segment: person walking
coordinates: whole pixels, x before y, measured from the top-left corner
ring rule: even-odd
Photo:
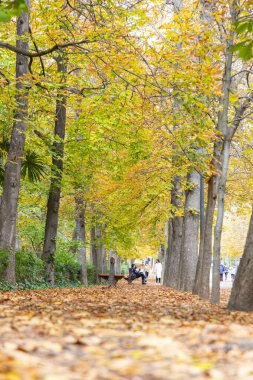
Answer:
[[[150,266],[148,262],[147,261],[144,268],[145,270],[145,274],[146,278],[148,278],[150,269]]]
[[[162,264],[161,264],[159,259],[156,260],[156,261],[154,270],[156,278],[156,284],[160,284],[161,283],[162,271]]]

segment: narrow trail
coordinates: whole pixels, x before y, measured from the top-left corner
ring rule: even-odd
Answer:
[[[77,380],[81,379],[94,380],[119,380],[123,379],[144,380],[231,379],[253,380],[253,314],[238,312],[228,312],[225,308],[229,290],[223,290],[221,306],[215,306],[185,292],[177,292],[161,286],[143,286],[136,281],[130,286],[121,280],[117,288],[109,289],[104,286],[97,286],[86,289],[66,289],[8,292],[0,292],[0,380]]]

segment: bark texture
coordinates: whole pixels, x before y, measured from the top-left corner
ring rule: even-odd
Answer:
[[[85,285],[86,286],[88,285],[87,274],[86,253],[85,240],[85,205],[82,192],[77,192],[75,197],[76,213],[76,221],[75,219],[76,225],[76,239],[78,242],[77,253],[78,261],[80,265],[81,269],[80,277],[81,283]]]
[[[199,226],[200,184],[200,174],[194,170],[188,174],[187,179],[187,183],[189,188],[186,192],[185,203],[184,222],[183,229],[183,236],[182,251],[180,259],[180,289],[186,291],[192,291],[193,289],[196,272],[197,263],[198,259],[198,238]]]
[[[181,177],[177,176],[173,182],[173,187],[171,193],[171,199],[172,211],[174,214],[169,220],[169,232],[168,247],[165,258],[163,284],[166,286],[178,289],[179,271],[180,259],[182,244],[183,220],[183,216],[177,216],[176,213],[182,206],[182,196],[183,196],[181,188]]]
[[[245,116],[245,112],[247,111],[253,100],[253,91],[246,96],[246,98],[237,103],[235,115],[229,126],[228,119],[228,106],[225,102],[225,111],[226,113],[221,121],[221,127],[224,137],[221,159],[221,168],[222,166],[221,175],[219,181],[217,197],[218,198],[217,207],[217,218],[214,236],[213,259],[213,278],[212,295],[211,299],[213,303],[220,303],[220,290],[219,269],[221,253],[221,243],[222,229],[225,207],[224,203],[230,155],[231,142],[238,128],[242,122]],[[226,88],[227,94],[225,98],[229,104],[229,96],[231,89],[235,90],[239,87],[235,80],[233,81],[232,63],[233,57],[232,58],[231,48],[234,42],[234,34],[232,30],[230,35],[230,39],[227,40],[226,78],[224,87]],[[238,15],[237,3],[235,0],[231,9],[232,24],[237,21]]]
[[[91,239],[91,243],[90,258],[91,263],[94,267],[95,269],[93,281],[95,283],[99,282],[98,281],[97,263],[97,256],[96,239],[96,235],[95,226],[92,226],[90,233]]]
[[[220,178],[218,187],[217,216],[214,235],[213,260],[212,285],[211,301],[218,304],[220,301],[220,258],[221,242],[222,228],[224,216],[224,201],[226,184],[228,169],[230,149],[231,141],[225,141],[223,146],[222,163],[222,173]]]
[[[114,278],[115,274],[115,259],[114,257],[110,257],[110,268],[109,275],[108,286],[111,287],[116,285],[115,276]]]
[[[103,247],[102,252],[102,273],[108,273],[107,257],[107,252],[105,247]]]
[[[222,230],[225,208],[225,195],[229,164],[231,144],[233,138],[244,117],[245,113],[248,109],[253,100],[253,91],[246,98],[243,102],[236,107],[236,112],[230,127],[227,126],[226,131],[224,137],[221,160],[221,164],[222,168],[221,173],[219,180],[217,196],[218,200],[217,209],[217,218],[215,228],[214,238],[213,257],[213,265],[212,290],[211,301],[214,303],[220,303],[220,277],[219,270],[221,254],[221,242]]]
[[[103,253],[102,234],[102,227],[100,223],[96,223],[95,231],[96,237],[96,243],[97,261],[97,274],[99,274],[103,272]],[[101,282],[101,280],[97,275],[97,281],[100,282]]]
[[[6,280],[15,284],[16,279],[15,272],[15,255],[16,233],[18,199],[20,187],[21,162],[24,155],[24,151],[26,132],[26,121],[28,113],[28,90],[24,79],[29,70],[29,58],[21,54],[16,54],[16,94],[15,98],[16,106],[14,113],[14,122],[12,130],[10,145],[7,160],[5,166],[5,173],[0,214],[0,248],[5,249],[9,251],[9,261],[5,276]],[[28,39],[23,37],[29,33],[29,13],[22,12],[21,16],[17,20],[17,36],[16,47],[24,51],[28,51]],[[30,2],[26,1],[29,10]]]
[[[193,291],[194,294],[198,294],[201,298],[205,299],[209,299],[210,287],[209,283],[210,281],[210,270],[212,258],[212,235],[214,212],[217,191],[216,188],[216,176],[212,176],[208,183],[208,189],[207,202],[206,213],[203,238],[200,243],[200,249],[197,266],[195,281]]]
[[[42,257],[46,264],[46,271],[45,278],[50,284],[54,284],[54,265],[57,235],[59,214],[60,199],[61,189],[61,185],[63,170],[64,144],[66,121],[66,111],[67,99],[65,94],[60,88],[58,91],[56,103],[56,116],[54,132],[54,136],[55,138],[52,149],[52,162],[51,179],[48,199],[45,231],[43,253]],[[57,58],[58,73],[65,77],[67,70],[66,62],[62,56]]]
[[[220,289],[219,271],[220,257],[220,245],[222,228],[224,211],[224,199],[230,143],[228,137],[229,130],[228,125],[228,116],[230,101],[229,97],[231,85],[233,54],[231,51],[234,39],[234,32],[232,28],[229,35],[226,39],[226,46],[225,59],[222,83],[222,89],[223,95],[219,101],[219,108],[217,124],[218,139],[214,144],[214,149],[212,163],[214,173],[209,181],[208,192],[208,198],[206,216],[206,220],[203,239],[201,243],[201,248],[194,290],[201,298],[208,299],[210,290],[209,287],[209,275],[211,263],[212,251],[213,223],[216,201],[218,196],[218,213],[217,224],[215,230],[213,266],[212,287],[212,301],[218,304]],[[235,24],[237,17],[237,0],[234,0],[231,6],[231,25]]]
[[[230,298],[228,308],[232,310],[253,311],[253,275],[252,277],[253,269],[253,211],[252,213],[250,223],[243,255],[234,281]]]
[[[165,255],[165,245],[163,244],[161,244],[159,250],[158,254],[158,258],[160,261],[163,267],[164,267]]]
[[[117,253],[116,256],[116,274],[121,274],[121,258]]]
[[[92,264],[95,268],[94,279],[94,283],[99,283],[100,281],[98,274],[102,273],[104,268],[104,261],[103,254],[104,252],[102,242],[102,234],[101,225],[97,222],[91,229],[91,260]]]
[[[229,99],[231,83],[233,54],[231,51],[234,39],[234,32],[231,32],[229,37],[227,40],[225,64],[223,78],[223,96],[220,102],[221,110],[218,114],[218,121],[217,130],[222,134],[223,142],[221,145],[221,153],[219,153],[220,164],[219,165],[219,170],[221,173],[221,177],[217,179],[218,181],[217,185],[218,211],[217,220],[215,228],[214,240],[213,261],[212,288],[212,292],[211,299],[213,303],[219,303],[220,297],[220,281],[219,277],[220,255],[220,249],[224,210],[224,198],[229,159],[230,141],[227,141],[228,125]],[[236,22],[236,13],[234,9],[232,9],[232,22]]]
[[[176,213],[181,207],[182,199],[181,182],[182,178],[177,174],[172,182],[171,199],[171,216],[168,223],[168,240],[167,249],[165,250],[162,280],[164,285],[176,289],[178,289],[179,284],[180,258],[182,243],[183,216],[176,215]],[[178,124],[177,116],[176,115],[180,113],[180,102],[176,94],[173,98],[173,116],[174,122],[173,129],[176,129]],[[179,13],[183,6],[183,0],[175,0],[171,2],[175,14]],[[181,50],[182,46],[181,42],[176,45],[178,50]]]

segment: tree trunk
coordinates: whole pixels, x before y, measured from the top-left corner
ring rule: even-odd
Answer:
[[[93,281],[94,283],[98,283],[98,273],[97,269],[98,265],[97,261],[97,252],[96,235],[96,230],[95,226],[92,226],[90,236],[91,234],[91,262],[95,269]]]
[[[216,189],[216,185],[217,177],[212,175],[208,183],[208,189],[207,204],[204,230],[203,239],[200,244],[200,249],[195,280],[193,291],[194,294],[198,294],[201,298],[205,299],[209,299],[210,285],[210,271],[212,256],[212,237],[213,221],[217,190]]]
[[[82,285],[83,283],[86,287],[88,285],[87,274],[86,256],[85,237],[85,206],[82,192],[77,192],[75,197],[76,211],[76,239],[78,242],[77,253],[78,261],[81,267],[81,275],[80,277]]]
[[[236,107],[236,112],[230,127],[227,126],[225,135],[224,140],[222,156],[222,171],[219,184],[218,191],[218,212],[216,225],[215,229],[214,246],[214,257],[213,276],[212,299],[213,303],[220,303],[220,286],[219,271],[220,259],[221,241],[222,229],[224,214],[224,201],[226,186],[230,153],[231,142],[237,130],[243,119],[245,113],[251,104],[253,100],[253,91]],[[234,19],[236,19],[236,15],[234,15]],[[228,52],[231,44],[228,47]],[[230,77],[231,75],[231,69],[230,71]]]
[[[73,245],[71,246],[70,250],[72,254],[76,254],[77,252],[76,242],[77,238],[77,230],[76,225],[75,225],[72,235],[72,241]]]
[[[115,276],[114,278],[115,272],[115,261],[114,257],[111,257],[110,260],[110,270],[109,275],[108,286],[111,287],[116,285]]]
[[[61,187],[61,183],[63,170],[64,143],[66,122],[66,112],[67,98],[60,88],[58,91],[56,103],[56,116],[54,134],[55,140],[53,144],[52,155],[52,159],[51,180],[47,205],[46,225],[45,229],[43,253],[42,257],[46,264],[46,269],[45,278],[48,283],[54,284],[54,264],[56,245],[60,201]],[[64,77],[67,70],[67,66],[64,57],[60,56],[57,60],[58,73]]]
[[[95,230],[96,238],[96,244],[97,262],[97,274],[98,274],[102,273],[103,269],[103,254],[102,235],[102,229],[101,224],[97,223],[96,224]],[[97,275],[98,282],[101,282],[101,280]]]
[[[175,215],[175,213],[179,211],[182,206],[182,196],[183,196],[181,188],[181,177],[177,176],[173,182],[173,188],[171,192],[171,198],[172,212],[174,214],[169,220],[169,234],[168,249],[166,250],[166,254],[164,267],[164,271],[163,284],[166,286],[178,289],[179,268],[181,251],[182,242],[183,216],[179,216]]]
[[[180,268],[180,258],[182,242],[182,238],[183,216],[179,216],[174,214],[181,208],[182,203],[181,176],[175,176],[172,182],[171,199],[171,216],[168,223],[168,246],[166,250],[165,250],[163,274],[162,276],[163,280],[163,285],[174,288],[174,289],[178,289],[178,279]],[[178,124],[177,116],[175,115],[180,114],[180,102],[177,97],[177,95],[173,95],[173,106],[172,115],[174,119],[174,124],[173,129],[176,129]],[[183,0],[175,0],[171,3],[173,6],[175,14],[179,13],[183,6]],[[182,46],[181,42],[177,44],[177,49],[181,50]]]
[[[214,150],[212,164],[215,172],[209,181],[208,192],[208,196],[207,213],[203,240],[201,244],[202,251],[199,256],[199,260],[194,289],[194,293],[198,293],[201,298],[208,299],[209,297],[210,266],[211,266],[212,247],[213,225],[214,213],[218,189],[219,183],[219,173],[221,173],[223,164],[222,160],[224,145],[223,143],[226,139],[228,131],[228,114],[230,101],[229,99],[231,83],[231,75],[233,54],[231,51],[234,39],[234,32],[232,28],[230,34],[226,42],[226,56],[222,81],[222,88],[223,96],[220,98],[219,103],[220,111],[218,112],[217,131],[219,133],[217,141],[214,144]],[[217,270],[218,262],[220,259],[220,242],[223,217],[220,217],[216,232],[216,247],[214,267],[213,284],[215,287],[213,294],[213,298],[217,301],[217,297],[219,296],[219,290],[220,282],[217,283]],[[237,19],[237,1],[234,0],[231,9],[231,25],[235,23]],[[222,198],[218,206],[221,207],[224,201]],[[220,216],[224,211],[220,210]]]
[[[168,234],[165,252],[163,269],[162,282],[163,285],[168,286],[168,280],[170,263],[171,255],[170,248],[172,240],[172,218],[170,218],[167,223],[168,227]],[[153,265],[151,265],[152,267],[152,272],[153,270]],[[150,262],[153,262],[153,258],[151,259],[152,261]]]
[[[205,203],[204,196],[204,179],[202,175],[200,177],[200,240],[203,239],[204,230],[205,218],[205,208],[204,201]]]
[[[165,255],[165,245],[163,244],[161,244],[159,250],[158,254],[158,258],[164,267]]]
[[[228,307],[231,311],[232,310],[253,311],[253,275],[252,277],[253,269],[253,210],[252,213],[250,223],[242,259],[240,261],[239,267],[233,285]]]
[[[187,183],[190,189],[186,191],[185,206],[184,218],[182,251],[180,259],[180,290],[189,291],[193,290],[194,283],[198,258],[198,238],[199,226],[200,184],[200,177],[199,173],[194,170],[188,174],[187,179]]]
[[[107,273],[107,255],[106,248],[103,247],[102,252],[102,273]]]
[[[0,248],[5,249],[9,251],[9,260],[5,275],[6,280],[12,283],[16,283],[15,268],[15,255],[16,231],[18,199],[20,188],[21,162],[24,155],[24,150],[27,124],[26,123],[28,112],[28,90],[25,77],[29,70],[29,58],[23,55],[17,53],[16,58],[16,92],[15,99],[16,107],[14,113],[14,120],[7,160],[5,166],[5,172],[2,198],[0,214]],[[28,52],[29,44],[26,36],[29,32],[29,13],[22,12],[21,16],[17,20],[17,27],[16,31],[17,35],[16,47]],[[26,4],[29,10],[30,1],[26,0]]]
[[[224,143],[222,158],[222,171],[221,176],[219,180],[218,190],[217,197],[218,195],[217,208],[217,218],[215,227],[214,238],[213,261],[212,284],[211,302],[218,304],[220,301],[220,256],[221,242],[222,228],[224,216],[224,200],[226,185],[228,169],[230,150],[231,141],[225,140]]]
[[[116,256],[116,274],[121,274],[121,258],[117,253]]]
[[[93,264],[94,252],[95,236],[95,229],[93,225],[90,230],[90,264],[93,265],[95,264]]]
[[[99,283],[100,281],[98,274],[103,272],[103,251],[102,238],[102,234],[101,227],[99,223],[95,223],[97,224],[91,228],[91,258],[92,264],[95,268],[94,283]]]
[[[193,289],[193,294],[198,294],[199,284],[198,285],[200,269],[202,267],[203,263],[203,256],[204,238],[205,220],[204,199],[204,180],[202,176],[201,175],[200,182],[200,235],[199,254],[197,263],[196,274]]]
[[[226,129],[226,134],[225,134],[221,161],[222,169],[221,176],[219,181],[218,192],[218,208],[217,219],[215,228],[214,245],[213,272],[213,276],[212,297],[211,299],[213,303],[219,303],[220,299],[220,281],[219,276],[220,257],[221,243],[222,229],[224,214],[224,201],[226,186],[230,154],[231,141],[242,120],[246,110],[248,109],[253,100],[253,92],[246,97],[246,99],[236,108],[236,112],[230,127]]]
[[[222,168],[221,161],[223,146],[222,136],[218,136],[218,140],[214,144],[214,150],[212,162],[213,169],[215,170],[215,174],[212,175],[208,183],[208,191],[206,215],[203,238],[200,245],[201,250],[200,251],[196,274],[195,283],[193,291],[194,294],[198,294],[202,299],[209,299],[210,287],[210,272],[212,257],[212,249],[213,227],[214,214],[217,196],[217,193],[219,181],[219,177],[217,173],[220,173]],[[229,89],[230,83],[227,77],[227,70],[225,67],[223,82],[223,87],[224,97],[219,101],[222,108],[218,115],[217,131],[223,136],[226,130],[228,110]]]

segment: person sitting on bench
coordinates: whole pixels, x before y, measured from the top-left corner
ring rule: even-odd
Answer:
[[[137,270],[137,266],[136,268],[135,264],[132,264],[131,269],[131,274],[135,276],[136,276],[136,278],[142,277],[142,284],[145,285],[146,283],[146,277],[144,273],[139,270],[141,269]]]

